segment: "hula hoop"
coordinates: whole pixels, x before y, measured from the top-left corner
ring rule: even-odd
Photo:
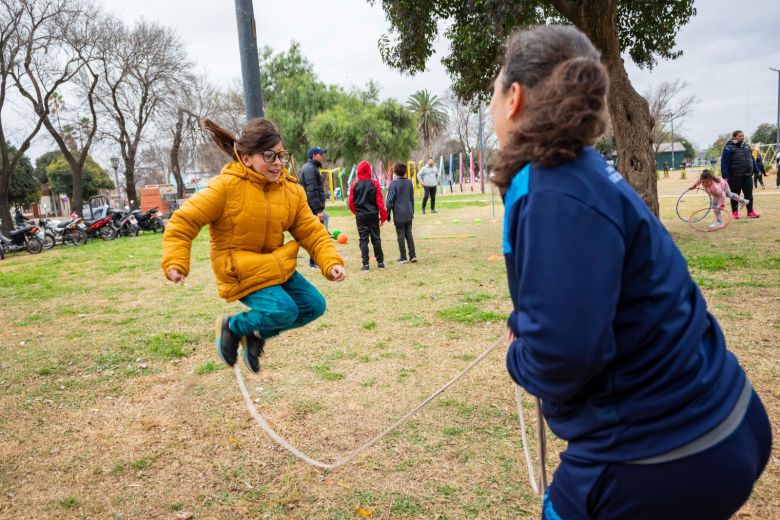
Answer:
[[[699,217],[698,220],[701,220],[705,218],[711,209],[712,199],[710,194],[705,190],[699,187],[695,190],[691,190],[687,189],[681,194],[676,203],[676,213],[679,219],[684,222],[688,223],[691,217],[689,214],[687,218],[681,214],[681,203],[686,195],[688,195],[692,192],[698,192],[700,191],[707,195],[707,206],[696,212],[693,214],[697,214],[703,212],[704,214]]]
[[[701,226],[697,226],[696,224],[701,221],[712,208],[710,207],[700,209],[694,212],[689,216],[688,225],[694,230],[700,232],[713,232],[722,230],[730,224],[731,220],[731,214],[724,208],[726,207],[721,208],[721,217],[724,221],[722,225],[717,227]],[[705,215],[699,218],[694,219],[699,213],[706,212]]]

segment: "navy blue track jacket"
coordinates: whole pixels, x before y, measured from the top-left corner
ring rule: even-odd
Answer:
[[[628,183],[591,148],[586,148],[571,162],[550,169],[528,165],[515,175],[505,195],[504,246],[510,293],[515,308],[507,323],[516,336],[507,353],[507,368],[513,380],[543,400],[543,412],[553,432],[569,442],[568,455],[603,462],[632,461],[665,453],[701,437],[723,421],[735,404],[746,378],[734,355],[726,349],[724,336],[688,271],[686,262],[669,234]]]

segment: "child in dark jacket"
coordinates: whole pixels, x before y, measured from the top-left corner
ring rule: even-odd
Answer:
[[[362,259],[362,266],[361,271],[369,271],[368,241],[370,237],[379,270],[385,268],[379,228],[388,220],[382,196],[381,189],[377,181],[371,178],[371,164],[363,160],[357,167],[357,181],[351,185],[348,202],[349,208],[356,217],[356,222]]]
[[[387,196],[387,220],[390,221],[392,212],[395,211],[395,226],[400,254],[397,263],[402,264],[407,262],[406,245],[408,245],[409,255],[409,261],[416,262],[417,260],[412,232],[412,224],[414,216],[414,187],[411,181],[406,178],[407,172],[407,165],[400,163],[394,166],[394,179],[389,186]]]

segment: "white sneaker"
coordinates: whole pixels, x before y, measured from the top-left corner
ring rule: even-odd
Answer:
[[[707,227],[710,228],[718,228],[723,226],[723,223],[721,222],[713,222]]]

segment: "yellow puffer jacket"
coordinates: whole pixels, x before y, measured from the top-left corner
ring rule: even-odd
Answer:
[[[203,226],[208,225],[211,239],[210,255],[217,282],[219,295],[230,303],[264,287],[285,283],[296,271],[299,243],[309,252],[327,278],[331,279],[330,272],[333,267],[344,264],[325,228],[308,206],[305,190],[285,171],[277,182],[270,183],[260,174],[238,162],[231,162],[224,167],[221,173],[210,181],[206,189],[196,194],[175,211],[167,224],[163,239],[162,266],[164,273],[173,267],[185,275],[189,274],[191,243]],[[284,231],[289,231],[295,240],[284,243]]]

